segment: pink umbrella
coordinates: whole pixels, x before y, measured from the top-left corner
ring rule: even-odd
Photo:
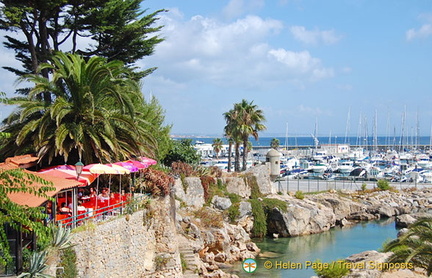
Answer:
[[[149,165],[153,165],[157,164],[157,161],[153,159],[145,157],[141,157],[140,160],[141,158],[141,162],[142,162]]]
[[[126,161],[126,162],[131,164],[139,169],[143,169],[149,167],[150,165],[143,163],[139,161],[131,160],[130,160]]]
[[[128,162],[117,162],[113,163],[113,164],[121,166],[127,169],[131,172],[138,172],[139,170],[139,168],[132,163]]]

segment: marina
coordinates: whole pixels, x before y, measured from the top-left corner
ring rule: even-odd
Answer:
[[[428,135],[414,138],[395,137],[391,139],[387,137],[365,138],[350,137],[346,138],[338,137],[333,138],[327,137],[317,137],[308,137],[288,138],[278,137],[274,138],[268,137],[261,138],[257,141],[253,142],[252,149],[248,154],[248,168],[266,161],[266,155],[273,139],[286,144],[277,146],[277,150],[280,154],[280,175],[277,181],[277,188],[290,188],[289,183],[294,184],[293,180],[298,180],[297,188],[305,188],[303,180],[309,180],[307,186],[311,189],[310,180],[316,180],[314,188],[319,189],[318,180],[327,181],[326,188],[344,188],[346,183],[353,187],[360,187],[364,181],[368,189],[371,185],[367,182],[375,182],[380,179],[385,179],[399,187],[414,186],[432,183],[432,164],[431,139]],[[216,154],[213,149],[212,142],[214,138],[194,138],[194,147],[201,155],[201,164],[205,166],[216,166],[224,171],[228,171],[228,145],[223,145],[220,153]],[[329,181],[333,181],[333,185],[329,185]],[[242,146],[239,152],[243,152]],[[232,168],[234,163],[232,158]]]

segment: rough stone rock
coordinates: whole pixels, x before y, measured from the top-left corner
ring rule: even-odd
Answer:
[[[379,278],[382,273],[377,266],[382,263],[383,263],[391,256],[392,252],[382,253],[378,252],[374,250],[370,251],[367,251],[349,256],[346,260],[347,262],[352,263],[355,267],[350,270],[350,274],[343,277],[347,278]]]
[[[276,189],[274,188],[270,178],[270,167],[269,163],[265,163],[267,164],[252,167],[245,171],[245,174],[251,174],[255,176],[259,187],[260,192],[265,195],[270,194],[274,194],[276,193]]]
[[[380,215],[381,216],[389,218],[396,215],[397,210],[390,206],[386,206],[384,205],[379,207],[378,212]]]
[[[222,252],[217,254],[216,254],[214,258],[214,261],[219,262],[223,262],[227,261],[228,256],[227,255],[226,253]]]
[[[348,220],[363,221],[368,221],[373,220],[379,218],[379,215],[373,215],[369,213],[365,212],[357,212],[352,214],[347,217]]]
[[[396,227],[400,228],[404,228],[408,227],[408,226],[416,221],[416,218],[412,217],[412,216],[407,214],[403,214],[396,217],[396,224],[395,222]]]
[[[314,203],[310,202],[291,199],[286,212],[276,208],[269,212],[268,219],[268,225],[267,230],[269,234],[277,233],[282,237],[294,236],[318,233],[329,230],[330,228],[335,226],[336,218],[332,209],[325,206],[318,206]]]
[[[250,202],[245,201],[241,201],[239,205],[239,217],[240,219],[246,216],[252,216],[252,207]]]
[[[200,238],[201,232],[197,225],[196,225],[193,223],[189,223],[188,227],[188,231],[187,234],[196,239]]]
[[[346,227],[344,226],[349,226],[354,225],[354,223],[349,221],[345,218],[344,218],[339,222],[340,226]]]
[[[337,224],[338,222],[339,224],[341,220],[348,217],[352,214],[360,213],[365,211],[365,205],[355,202],[350,199],[342,197],[334,193],[326,193],[324,194],[310,197],[310,200],[317,203],[323,204],[323,205],[332,209],[335,215]]]
[[[204,197],[204,191],[200,178],[196,177],[187,177],[184,179],[187,185],[187,189],[183,201],[185,201],[188,206],[191,206],[197,208],[201,208],[205,202]]]
[[[407,228],[401,228],[398,232],[397,237],[399,237],[403,235],[409,231],[409,229]]]
[[[221,197],[216,195],[216,196],[213,197],[212,202],[214,208],[221,210],[225,210],[229,208],[232,204],[231,200],[230,199],[225,197]]]
[[[233,193],[238,195],[244,198],[249,198],[251,194],[251,187],[247,186],[243,178],[235,177],[226,177],[221,180],[226,184],[227,191],[230,193]]]
[[[243,218],[239,219],[238,224],[239,225],[248,233],[250,233],[252,230],[254,222],[253,221],[253,217],[249,216],[244,216]]]

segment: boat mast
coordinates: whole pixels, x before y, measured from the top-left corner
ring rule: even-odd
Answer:
[[[404,148],[404,142],[405,128],[406,112],[406,105],[405,108],[403,115],[402,113],[402,124],[401,129],[400,146],[400,150],[398,151],[402,152]]]
[[[377,110],[375,110],[374,122],[373,131],[373,148],[374,148],[377,153],[378,151],[378,145],[377,128]]]
[[[350,129],[350,106],[348,112],[346,127],[345,136],[345,142],[343,143],[348,144],[348,137]]]

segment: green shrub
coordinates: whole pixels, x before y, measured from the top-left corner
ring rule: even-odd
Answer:
[[[361,188],[362,191],[365,191],[367,188],[367,184],[366,183],[362,183]]]
[[[239,217],[240,213],[239,207],[239,203],[234,203],[228,208],[227,213],[228,211],[228,216],[231,222],[235,222],[235,220]]]
[[[264,208],[267,213],[275,208],[280,208],[278,209],[286,213],[287,209],[287,205],[288,206],[287,202],[282,200],[270,198],[264,198],[263,200],[263,204]]]
[[[377,181],[377,187],[381,190],[385,191],[386,190],[390,190],[391,188],[391,186],[390,186],[388,181],[384,179],[381,179]]]
[[[251,190],[251,199],[256,199],[262,197],[263,195],[260,191],[259,186],[257,180],[255,176],[249,174],[244,177],[245,181],[246,184],[250,186]]]
[[[295,198],[302,200],[304,199],[304,195],[302,191],[301,190],[297,190],[299,191],[296,191],[295,196],[294,194]]]
[[[248,201],[251,203],[252,211],[252,213],[254,217],[254,222],[252,230],[252,233],[254,237],[260,237],[260,238],[264,237],[267,233],[267,221],[265,212],[263,207],[262,202],[257,199],[252,199]]]
[[[60,263],[57,267],[63,267],[63,270],[59,269],[57,269],[56,277],[63,278],[74,278],[78,276],[78,271],[76,265],[76,254],[73,248],[71,247],[67,247],[69,248],[62,249],[60,252]]]
[[[346,263],[346,261],[342,260],[333,261],[329,263],[323,263],[319,260],[317,260],[313,263],[318,267],[314,268],[315,273],[320,277],[325,278],[340,278],[348,274],[350,271]]]
[[[217,196],[224,197],[228,195],[226,187],[226,184],[223,183],[221,179],[217,179],[215,184],[214,182],[209,184],[208,191],[208,197],[207,197],[205,205],[208,206],[209,206],[214,196]]]
[[[223,217],[221,213],[218,212],[207,207],[203,207],[194,212],[195,217],[200,219],[201,220],[201,224],[205,227],[211,227],[222,228],[224,225]]]
[[[183,274],[188,268],[188,265],[184,255],[183,253],[180,253],[180,257],[182,269]]]

